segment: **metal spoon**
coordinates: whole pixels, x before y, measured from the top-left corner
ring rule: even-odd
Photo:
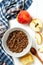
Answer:
[[[32,47],[30,50],[31,53],[37,57],[42,64],[43,65],[43,61],[41,59],[38,55],[36,49]]]

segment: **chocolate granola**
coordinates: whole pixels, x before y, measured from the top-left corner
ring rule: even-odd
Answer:
[[[16,30],[10,33],[6,42],[7,42],[7,45],[10,50],[10,51],[18,53],[22,52],[27,46],[28,44],[28,40],[27,36],[24,32],[19,30]]]

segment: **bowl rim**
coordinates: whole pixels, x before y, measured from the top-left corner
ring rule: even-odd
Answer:
[[[3,48],[7,54],[9,54],[10,56],[12,56],[12,57],[21,57],[23,56],[29,52],[32,45],[32,39],[29,33],[26,31],[27,30],[19,27],[11,28],[11,29],[9,29],[4,34],[2,39],[2,46],[3,46]],[[4,40],[8,32],[8,35],[12,32],[12,29],[14,32],[15,30],[22,30],[24,33],[26,33],[27,37],[29,37],[28,40],[29,41],[29,45],[22,51],[22,52],[14,54],[12,51],[9,50],[11,53],[8,52],[7,48],[4,47]],[[28,49],[27,47],[29,47]],[[11,32],[9,33],[9,32]],[[27,48],[27,49],[26,49]],[[25,50],[25,51],[24,51]],[[24,52],[23,51],[24,51]]]

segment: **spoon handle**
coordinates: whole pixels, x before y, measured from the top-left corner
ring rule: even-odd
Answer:
[[[43,65],[43,61],[41,59],[38,55],[39,54],[34,55],[37,57],[42,64]]]

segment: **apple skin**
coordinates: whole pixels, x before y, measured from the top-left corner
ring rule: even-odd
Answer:
[[[24,10],[23,10],[19,12],[17,16],[17,19],[19,23],[23,24],[27,24],[28,23],[29,24],[31,22],[32,18],[28,12]]]

